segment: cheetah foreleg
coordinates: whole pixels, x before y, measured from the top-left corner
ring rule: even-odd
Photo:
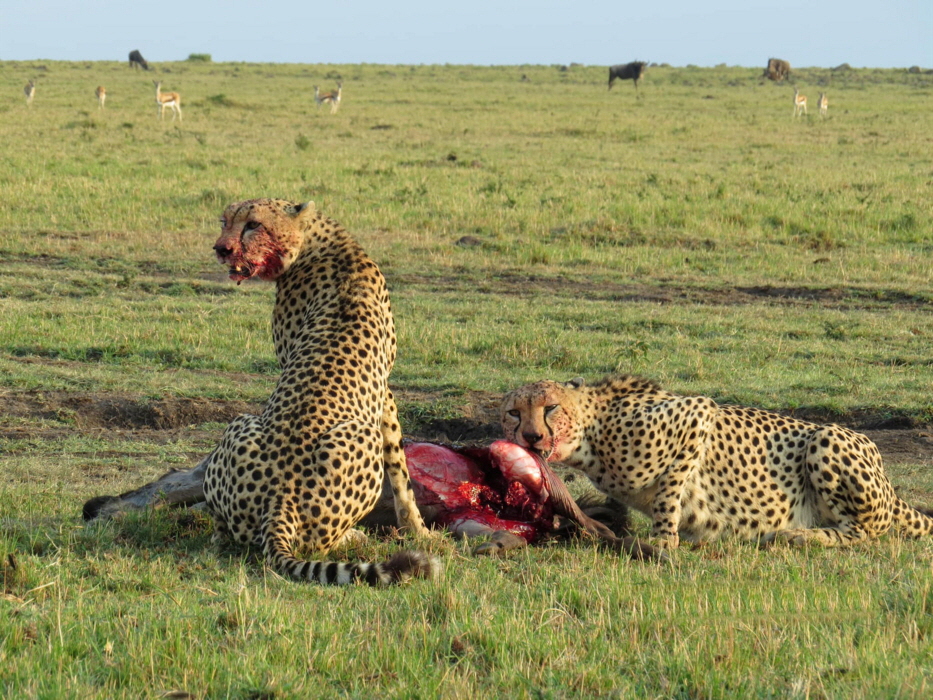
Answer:
[[[655,546],[665,549],[675,549],[679,547],[679,527],[682,511],[681,499],[684,488],[683,482],[676,478],[666,474],[660,482],[654,499],[651,504],[652,527],[650,541]]]
[[[683,510],[683,501],[687,483],[693,473],[698,469],[700,462],[700,450],[695,447],[684,447],[683,452],[658,479],[656,492],[651,504],[652,529],[651,534],[651,543],[660,548],[675,549],[679,546],[679,532]]]
[[[397,521],[400,528],[409,534],[421,537],[430,536],[430,531],[425,525],[410,484],[410,477],[404,452],[401,443],[402,436],[397,408],[392,392],[388,391],[382,422],[383,450],[384,464],[392,490]]]
[[[655,501],[652,505],[652,515],[653,523],[649,542],[656,547],[663,549],[675,549],[679,547],[679,535],[677,529],[679,525],[681,508],[679,503],[668,499],[661,503]]]

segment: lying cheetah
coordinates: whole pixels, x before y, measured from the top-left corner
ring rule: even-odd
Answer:
[[[863,435],[836,425],[821,426],[757,409],[719,405],[706,397],[686,397],[667,392],[651,381],[629,376],[610,377],[589,388],[579,378],[566,383],[542,381],[513,390],[502,400],[501,417],[506,438],[542,454],[546,459],[582,469],[600,491],[652,517],[652,536],[658,545],[676,549],[681,537],[694,542],[707,542],[728,534],[765,541],[776,538],[797,545],[813,542],[829,546],[844,546],[879,536],[893,525],[909,537],[933,533],[933,519],[898,498],[885,475],[877,447]]]
[[[418,552],[404,553],[382,564],[349,564],[295,559],[295,547],[323,554],[333,548],[374,505],[381,494],[384,468],[391,482],[399,524],[415,536],[427,533],[409,484],[396,406],[387,382],[396,354],[396,339],[386,282],[376,265],[339,224],[315,211],[314,203],[296,204],[281,200],[259,199],[233,204],[223,213],[222,232],[213,249],[234,282],[255,278],[276,281],[277,289],[273,318],[274,351],[283,372],[261,415],[241,415],[228,426],[218,447],[204,460],[204,495],[219,537],[262,546],[266,561],[278,571],[298,579],[343,584],[358,578],[374,585],[418,577],[432,577],[438,572],[438,561]]]

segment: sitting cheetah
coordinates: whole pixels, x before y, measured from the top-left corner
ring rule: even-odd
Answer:
[[[730,533],[744,538],[779,539],[798,545],[813,542],[829,546],[844,546],[881,535],[893,524],[909,537],[933,533],[933,519],[898,498],[885,475],[877,447],[863,435],[836,425],[821,426],[757,409],[719,405],[706,397],[684,397],[662,390],[655,382],[630,376],[610,377],[589,388],[579,378],[566,383],[542,381],[513,390],[502,400],[501,417],[506,438],[542,454],[546,459],[582,469],[599,490],[652,518],[652,536],[661,547],[677,548],[680,538],[702,543]]]
[[[387,382],[396,354],[396,337],[385,280],[376,265],[339,224],[315,211],[314,203],[296,204],[281,200],[257,199],[230,205],[222,215],[222,233],[214,247],[219,262],[229,268],[229,277],[238,283],[253,277],[277,282],[272,331],[276,355],[283,372],[261,415],[241,415],[229,424],[220,443],[204,462],[204,495],[219,537],[262,546],[266,561],[275,569],[296,579],[343,584],[358,578],[374,585],[418,577],[434,577],[440,563],[419,552],[406,552],[382,564],[344,564],[296,560],[293,554],[295,547],[323,554],[335,546],[374,505],[382,492],[383,464],[391,482],[399,524],[416,536],[427,533],[409,484],[396,406]]]

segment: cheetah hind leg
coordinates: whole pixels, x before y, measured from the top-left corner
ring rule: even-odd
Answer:
[[[436,557],[417,551],[401,552],[382,563],[354,562],[348,563],[323,560],[301,560],[294,556],[295,544],[301,539],[301,548],[320,553],[329,552],[336,544],[345,542],[358,517],[339,517],[341,500],[332,492],[334,503],[329,514],[318,512],[319,503],[303,502],[301,508],[292,501],[282,501],[266,515],[263,525],[263,549],[266,563],[280,573],[296,580],[343,585],[359,580],[374,586],[403,582],[413,578],[436,578],[441,570],[441,563]],[[323,466],[329,464],[330,481],[339,486],[357,482],[356,476],[364,477],[356,490],[346,497],[361,507],[357,516],[369,511],[382,491],[377,478],[380,461],[381,434],[376,428],[352,421],[335,426],[321,437],[312,457]],[[340,466],[335,465],[334,455],[341,455]],[[345,450],[348,444],[358,449]],[[366,485],[367,481],[373,485],[370,490]]]
[[[385,467],[393,493],[395,510],[399,527],[409,534],[419,537],[430,537],[432,532],[425,525],[410,484],[410,478],[405,455],[401,443],[402,436],[397,408],[392,391],[388,390],[382,422],[383,454]]]
[[[817,500],[816,508],[825,527],[809,529],[788,529],[774,533],[773,539],[795,546],[803,546],[811,543],[829,547],[850,546],[881,535],[890,528],[892,520],[891,509],[886,505],[895,499],[893,488],[884,473],[880,453],[869,439],[836,426],[825,426],[811,436],[806,449],[806,469]],[[876,493],[875,498],[866,498],[867,493]]]
[[[868,533],[858,527],[846,526],[810,529],[792,529],[780,530],[761,540],[765,543],[772,542],[779,542],[788,544],[792,546],[805,546],[812,543],[828,547],[850,546],[869,539]]]

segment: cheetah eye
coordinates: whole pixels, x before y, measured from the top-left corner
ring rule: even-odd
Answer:
[[[559,404],[553,404],[551,405],[545,406],[544,411],[545,414],[549,414],[551,413],[558,408],[559,408]]]
[[[251,231],[256,229],[261,225],[255,221],[248,221],[244,226],[244,231]]]
[[[517,409],[512,409],[508,411],[507,410],[507,414],[512,417],[516,418],[520,417],[520,411]]]

